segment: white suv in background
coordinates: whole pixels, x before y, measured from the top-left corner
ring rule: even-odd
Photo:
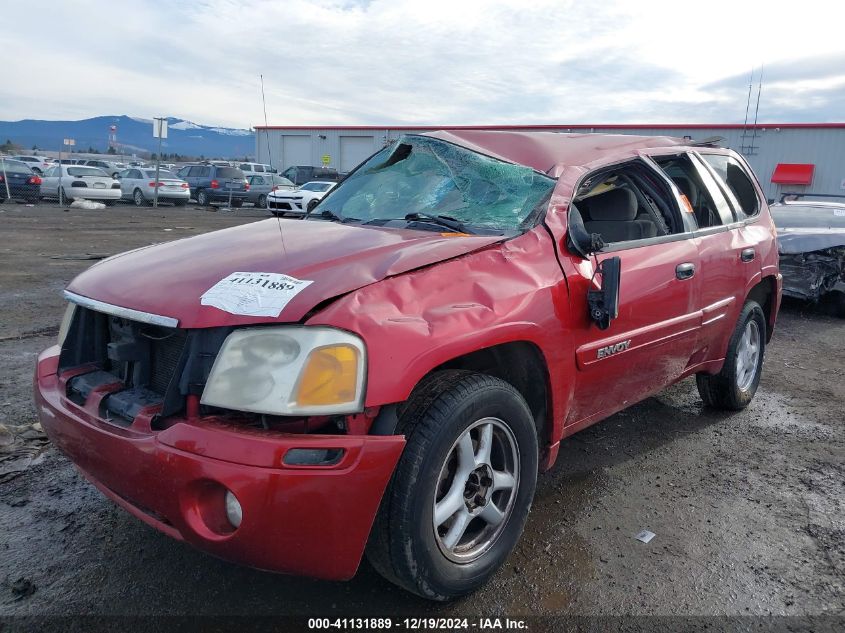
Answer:
[[[10,158],[26,163],[34,172],[40,175],[53,164],[48,157],[23,155],[18,155],[16,156],[11,156]]]
[[[267,164],[251,163],[241,163],[237,165],[244,173],[248,177],[254,175],[262,175],[266,173],[277,173],[278,170]]]

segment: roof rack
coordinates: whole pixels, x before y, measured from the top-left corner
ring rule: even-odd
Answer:
[[[796,199],[801,198],[845,198],[845,194],[819,194],[813,193],[791,192],[785,192],[781,194],[780,203],[784,203],[787,197],[792,197]]]
[[[719,136],[711,136],[703,139],[695,140],[690,140],[686,145],[696,147],[698,146],[713,147],[719,147],[721,142],[725,140],[725,137]]]

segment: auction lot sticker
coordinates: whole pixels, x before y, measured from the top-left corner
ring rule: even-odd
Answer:
[[[301,280],[279,273],[243,272],[234,272],[215,284],[201,296],[201,304],[215,307],[235,315],[278,317],[286,305],[299,293],[313,282],[309,280]]]

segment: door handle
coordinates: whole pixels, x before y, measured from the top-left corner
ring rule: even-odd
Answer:
[[[683,280],[688,279],[694,276],[695,272],[695,265],[692,263],[687,262],[676,265],[676,276],[679,280]]]
[[[755,259],[756,253],[754,248],[747,248],[742,250],[740,254],[740,258],[742,262],[750,262]]]

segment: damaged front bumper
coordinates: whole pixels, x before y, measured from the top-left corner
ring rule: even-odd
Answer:
[[[785,295],[806,300],[817,301],[827,294],[834,291],[845,292],[845,232],[831,231],[810,231],[798,229],[779,230],[778,239],[780,259],[779,264],[784,284],[783,291]]]
[[[48,436],[106,496],[141,520],[172,537],[187,542],[218,557],[260,569],[337,580],[350,579],[357,570],[381,497],[406,442],[402,436],[295,434],[238,427],[220,416],[172,420],[165,430],[153,430],[150,417],[140,413],[130,426],[114,424],[100,417],[101,392],[93,391],[81,405],[66,396],[66,382],[58,373],[59,347],[52,347],[39,356],[35,379],[35,401],[39,417]],[[314,466],[284,463],[290,449],[329,450],[340,456],[329,464]],[[224,497],[231,490],[242,507],[242,520],[237,528],[226,518]]]

